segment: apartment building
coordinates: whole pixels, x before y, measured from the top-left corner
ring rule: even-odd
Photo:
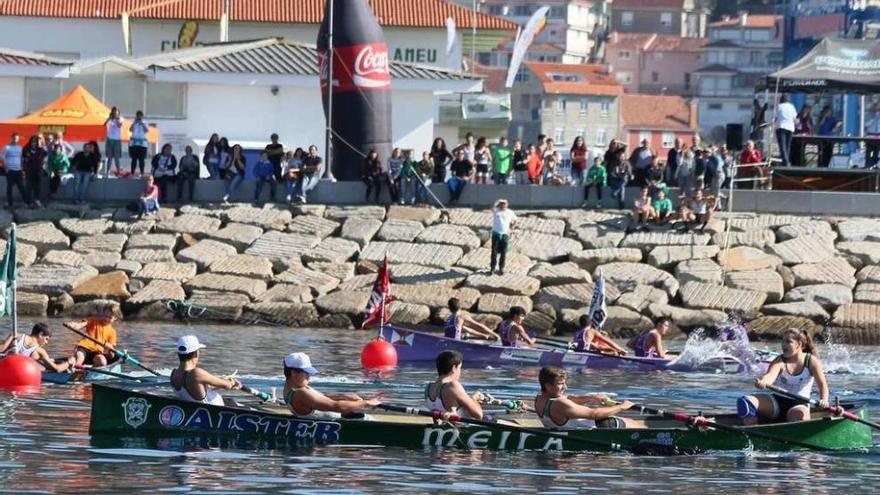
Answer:
[[[688,96],[694,95],[696,86],[692,73],[701,67],[701,51],[707,40],[703,38],[688,38],[648,33],[623,33],[615,31],[611,35],[606,46],[604,62],[611,67],[616,79],[624,86],[624,90],[629,93],[658,94]]]
[[[632,149],[640,145],[641,141],[647,140],[651,148],[663,157],[678,139],[685,143],[691,143],[698,130],[698,109],[695,101],[676,96],[664,96],[627,94],[621,97],[621,122],[622,128],[621,139]]]
[[[698,38],[705,36],[708,11],[698,6],[696,0],[614,0],[612,4],[611,21],[611,30],[628,33],[653,33],[663,35]]]

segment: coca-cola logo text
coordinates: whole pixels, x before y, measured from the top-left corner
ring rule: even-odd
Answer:
[[[355,73],[353,78],[356,85],[364,87],[376,88],[390,85],[389,59],[386,45],[366,45],[362,46],[356,56],[354,69]]]

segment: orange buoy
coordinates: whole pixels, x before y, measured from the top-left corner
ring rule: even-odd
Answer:
[[[385,368],[393,367],[397,365],[398,359],[396,349],[388,342],[381,337],[377,337],[366,344],[362,350],[361,357],[361,362],[363,367],[368,369]]]
[[[42,379],[42,367],[33,359],[26,356],[16,354],[12,354],[0,359],[0,388],[10,390],[15,390],[25,388],[40,387]]]

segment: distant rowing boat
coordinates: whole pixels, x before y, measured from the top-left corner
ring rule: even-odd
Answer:
[[[625,356],[621,357],[537,347],[533,348],[516,348],[476,341],[454,340],[441,335],[400,328],[388,325],[383,328],[382,335],[388,342],[392,343],[397,351],[399,362],[424,363],[433,363],[438,353],[444,350],[454,350],[462,353],[466,363],[481,365],[502,365],[506,364],[539,366],[552,365],[566,367],[601,369],[620,369],[640,371],[668,370],[682,372],[705,372],[738,373],[755,372],[748,364],[732,356],[712,358],[698,364],[682,363],[672,359]],[[764,372],[769,362],[762,360],[758,365],[757,371]]]
[[[78,369],[71,373],[65,372],[52,372],[44,371],[42,374],[42,381],[57,384],[78,383],[99,381],[112,380],[116,377],[104,373],[94,372],[88,369]],[[96,370],[109,372],[118,374],[122,372],[122,363],[118,362],[102,367],[96,368]]]
[[[601,445],[617,445],[622,450],[639,452],[692,453],[714,450],[737,450],[750,449],[774,451],[801,450],[797,445],[759,438],[753,435],[715,429],[703,430],[688,427],[677,421],[650,416],[644,417],[649,428],[633,429],[597,429],[562,432],[542,429],[536,419],[520,419],[521,425],[460,425],[437,424],[429,417],[387,414],[371,414],[375,419],[370,421],[354,419],[319,420],[297,418],[281,407],[255,408],[216,406],[186,401],[152,391],[129,389],[120,386],[96,383],[93,387],[90,429],[94,444],[136,437],[138,445],[174,445],[168,439],[190,439],[211,447],[287,449],[333,444],[337,445],[423,449],[428,448],[454,448],[507,450],[607,451]],[[814,411],[816,419],[804,422],[769,424],[742,428],[780,439],[794,440],[825,450],[851,451],[871,448],[874,444],[869,426]],[[714,416],[716,422],[736,425],[740,421],[736,415]],[[852,412],[866,419],[867,408],[860,406],[850,406]]]

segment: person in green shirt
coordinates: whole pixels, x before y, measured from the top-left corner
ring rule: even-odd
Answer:
[[[415,204],[416,188],[416,176],[418,163],[413,158],[414,153],[412,149],[407,149],[404,155],[405,159],[402,166],[399,178],[401,186],[400,197],[400,204],[403,205],[409,200],[410,204]]]
[[[68,174],[70,169],[70,164],[69,157],[65,154],[62,144],[55,144],[52,148],[51,153],[49,154],[46,166],[46,171],[50,178],[50,187],[49,200],[53,199],[59,188],[62,182],[62,177]]]
[[[653,208],[656,213],[656,219],[658,224],[663,224],[668,220],[673,211],[673,204],[671,200],[666,197],[665,191],[661,189],[656,192],[657,197],[653,202]]]
[[[589,207],[589,193],[591,188],[595,188],[597,195],[597,207],[601,207],[602,197],[602,190],[607,184],[607,172],[601,157],[595,157],[592,166],[588,169],[586,178],[584,182],[584,195],[585,199],[582,205],[583,209]]]
[[[501,137],[498,145],[495,146],[492,153],[494,169],[494,176],[493,180],[495,184],[507,184],[508,176],[510,172],[512,156],[512,152],[508,146],[508,141],[506,137]]]

